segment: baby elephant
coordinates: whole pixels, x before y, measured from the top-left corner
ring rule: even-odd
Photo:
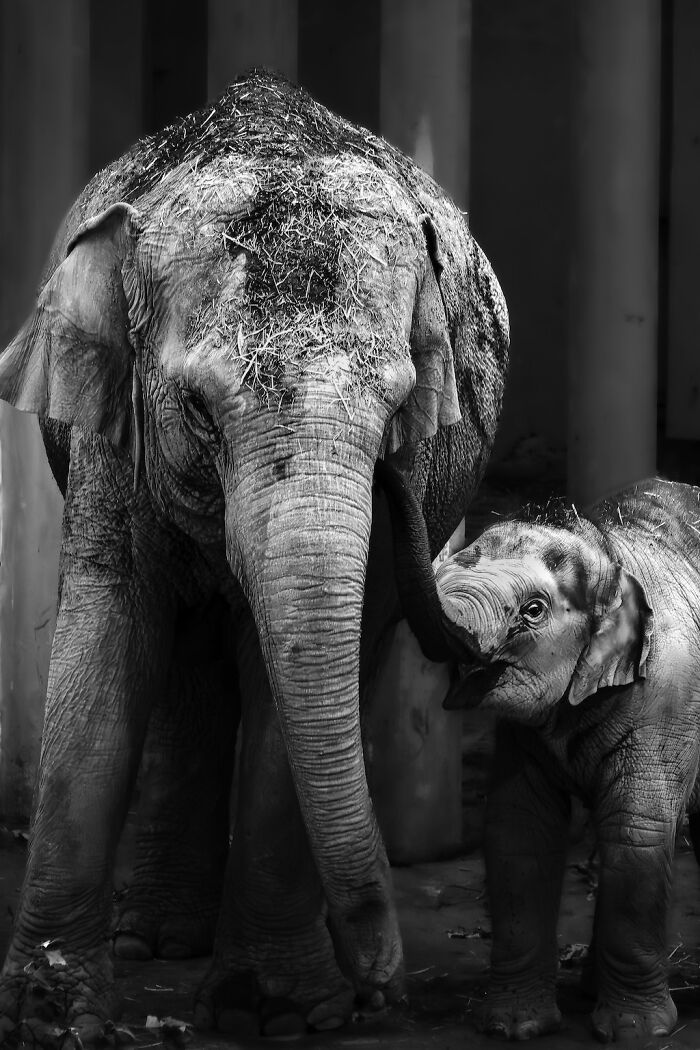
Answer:
[[[591,951],[597,1000],[592,1017],[594,1034],[603,1041],[668,1034],[678,1018],[665,975],[665,938],[675,833],[696,781],[700,744],[700,488],[654,479],[637,484],[580,515],[572,505],[552,504],[526,520],[506,521],[486,530],[472,545],[441,564],[436,575],[438,593],[430,599],[452,652],[457,652],[464,672],[445,702],[448,707],[480,704],[502,713],[486,822],[486,864],[493,923],[493,949],[490,985],[483,1017],[484,1030],[519,1040],[556,1029],[561,1021],[555,994],[557,966],[557,917],[565,858],[571,794],[578,794],[591,809],[597,835],[601,871]],[[426,632],[435,657],[435,617]]]

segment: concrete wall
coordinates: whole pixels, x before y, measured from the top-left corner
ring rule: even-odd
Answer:
[[[60,219],[87,178],[89,50],[88,0],[68,0],[58,5],[49,0],[30,0],[21,4],[3,4],[0,8],[0,198],[2,213],[0,248],[0,345],[4,345],[32,309],[39,277]],[[56,612],[58,553],[62,501],[47,465],[36,418],[18,412],[0,404],[0,815],[9,822],[28,815],[37,763],[50,650]]]
[[[566,340],[570,203],[569,145],[571,136],[569,83],[572,58],[571,0],[540,0],[524,3],[513,0],[473,0],[471,101],[470,186],[469,216],[472,230],[491,261],[504,290],[511,320],[512,364],[497,452],[507,452],[522,436],[537,434],[563,453],[566,431]]]
[[[572,202],[568,353],[567,491],[574,501],[584,506],[637,480],[654,474],[656,466],[657,399],[660,87],[661,0],[578,0],[575,7],[576,45],[573,66]]]
[[[700,5],[694,0],[675,0],[672,44],[673,48],[670,194],[669,199],[668,321],[666,431],[669,438],[700,440],[700,296],[698,292],[698,272],[700,268],[700,106],[700,68],[698,64],[700,49]]]
[[[251,66],[262,66],[274,69],[293,80],[297,78],[298,0],[288,0],[283,5],[277,0],[258,0],[253,4],[244,0],[208,0],[208,35],[207,78],[208,98],[216,97],[237,76]]]

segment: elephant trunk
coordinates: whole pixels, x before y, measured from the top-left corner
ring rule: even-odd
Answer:
[[[403,613],[426,658],[436,662],[447,662],[469,658],[479,660],[481,656],[478,645],[463,629],[455,636],[455,623],[457,619],[449,598],[443,594],[436,580],[430,556],[430,546],[425,521],[419,501],[403,474],[385,460],[378,460],[375,469],[375,478],[387,495],[391,512],[396,582]]]
[[[338,445],[320,435],[318,423],[312,436],[295,431],[293,442],[280,435],[270,445],[269,462],[232,460],[226,491],[226,530],[229,561],[243,587],[253,612],[304,821],[328,903],[331,927],[346,968],[358,987],[387,984],[401,967],[401,945],[391,897],[388,863],[368,793],[361,742],[359,708],[360,629],[371,524],[374,447]],[[369,930],[380,928],[385,932],[368,945]]]

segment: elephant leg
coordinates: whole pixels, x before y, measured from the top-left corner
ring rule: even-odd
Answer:
[[[0,979],[0,1034],[41,1045],[54,1045],[65,1028],[75,1029],[83,1041],[98,1038],[117,1009],[108,944],[114,856],[140,757],[152,696],[163,687],[171,641],[170,603],[156,572],[149,578],[141,525],[149,511],[145,496],[132,496],[131,470],[112,453],[101,451],[97,446],[90,455],[78,447],[64,518],[62,594],[51,659],[36,803],[26,872],[11,942]],[[168,541],[149,530],[148,535],[158,547]],[[51,956],[51,941],[61,957]]]
[[[217,595],[205,605],[181,612],[177,622],[173,655],[166,693],[155,702],[150,721],[142,766],[132,878],[122,904],[114,937],[114,954],[122,958],[184,958],[211,953],[229,846],[230,820],[229,808],[235,744],[240,709],[235,661],[231,654],[230,615],[224,599]]]
[[[280,1036],[337,1027],[352,1015],[354,991],[339,971],[327,926],[324,897],[299,809],[291,773],[252,618],[248,619],[242,631],[239,660],[242,702],[242,749],[237,812],[212,963],[196,998],[196,1023],[202,1028]]]
[[[594,1034],[603,1042],[625,1039],[668,1035],[676,1023],[677,1012],[669,991],[666,973],[667,948],[666,941],[668,908],[670,903],[675,830],[682,799],[658,799],[662,778],[654,778],[654,817],[639,812],[639,800],[649,799],[649,775],[635,777],[625,785],[624,797],[620,797],[619,783],[614,789],[617,799],[613,810],[606,806],[604,816],[596,813],[600,867],[595,919],[595,973],[597,1000],[592,1016]]]
[[[570,810],[569,796],[552,782],[541,765],[520,745],[519,738],[525,731],[502,724],[497,731],[493,776],[487,801],[485,847],[487,884],[491,908],[493,939],[490,982],[480,1024],[482,1030],[512,1039],[525,1039],[556,1030],[561,1023],[555,988],[558,959],[556,930],[565,861]]]

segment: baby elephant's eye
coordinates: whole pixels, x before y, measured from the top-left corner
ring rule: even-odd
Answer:
[[[548,609],[547,604],[543,598],[532,598],[523,604],[520,609],[520,615],[528,624],[536,624],[540,622],[545,618]]]

